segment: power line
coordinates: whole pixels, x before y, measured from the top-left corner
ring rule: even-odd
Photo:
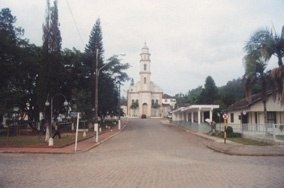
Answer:
[[[71,8],[69,3],[68,0],[66,0],[66,3],[68,7],[68,9],[70,13],[75,27],[78,34],[83,47],[84,47],[84,43],[81,35],[78,27],[75,19]]]

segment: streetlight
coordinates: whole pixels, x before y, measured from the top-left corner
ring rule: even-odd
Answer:
[[[121,82],[119,81],[117,82],[118,86],[118,96],[119,94],[118,99],[118,128],[120,131],[121,127],[121,122],[120,117],[121,113],[120,115],[121,111],[120,99],[121,101],[120,96],[121,98],[120,93]]]
[[[48,135],[49,139],[49,146],[53,146],[53,140],[51,136],[52,134],[52,130],[51,126],[53,122],[53,99],[58,96],[62,96],[65,100],[63,104],[65,105],[63,106],[68,106],[69,103],[68,102],[66,98],[63,94],[59,93],[56,94],[50,98],[50,103],[48,100],[49,95],[48,94],[47,99],[45,103],[45,106],[50,106],[50,125],[48,130],[50,131],[50,134]]]
[[[98,85],[99,73],[108,63],[103,65],[102,67],[98,68],[98,57],[99,49],[96,49],[96,62],[95,77],[96,78],[95,81],[95,123],[98,123]]]
[[[96,57],[96,62],[95,77],[96,81],[95,82],[95,130],[98,130],[98,89],[99,75],[100,71],[107,65],[110,63],[111,63],[111,61],[105,64],[99,68],[98,66],[99,56],[98,58],[99,54],[99,49],[96,49],[95,53]],[[122,54],[124,53],[120,54],[118,55],[120,56],[124,56],[127,54]],[[96,141],[98,141],[97,135],[96,137]],[[120,122],[120,115],[119,117],[119,124]],[[119,126],[120,128],[120,123]]]
[[[98,120],[98,88],[99,76],[100,72],[104,67],[110,63],[111,63],[111,61],[105,64],[99,68],[98,67],[98,61],[99,49],[96,49],[96,53],[95,51],[96,57],[96,63],[95,76],[96,81],[95,82],[95,107],[94,112],[95,110],[95,121],[97,124]],[[127,54],[118,54],[121,56],[125,56]]]

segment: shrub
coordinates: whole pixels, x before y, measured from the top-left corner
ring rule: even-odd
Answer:
[[[233,127],[229,126],[226,128],[227,137],[231,137],[232,136],[234,132]]]

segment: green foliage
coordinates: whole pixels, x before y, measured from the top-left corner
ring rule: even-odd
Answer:
[[[213,79],[211,76],[208,76],[206,79],[204,88],[201,93],[198,102],[200,104],[215,104],[215,102],[218,98],[218,88],[217,88]]]
[[[212,104],[219,104],[220,106],[220,110],[227,108],[228,106],[232,104],[236,101],[242,99],[244,96],[243,82],[242,79],[235,79],[231,81],[230,81],[224,86],[219,87],[219,88],[215,86],[214,80],[209,76],[207,80],[206,78],[207,84],[205,83],[207,89],[203,89],[201,85],[195,89],[189,90],[188,94],[176,94],[175,97],[177,101],[177,105],[178,107],[185,106],[191,104],[199,104],[201,100],[203,104],[209,103]],[[210,93],[216,93],[214,98],[214,94],[211,97]],[[207,97],[210,99],[205,99]],[[217,114],[213,114],[214,116]],[[209,91],[211,90],[212,92]]]
[[[283,85],[284,81],[283,77],[284,73],[283,63],[284,51],[284,27],[283,25],[282,30],[280,35],[276,33],[276,31],[265,29],[258,30],[251,36],[249,40],[246,44],[244,48],[246,54],[244,58],[245,66],[245,73],[244,77],[246,78],[246,86],[247,96],[251,96],[250,85],[254,84],[256,78],[260,80],[261,89],[263,94],[263,99],[265,102],[265,93],[267,89],[272,89],[274,94],[279,94],[278,100],[284,105],[284,89]],[[276,57],[278,61],[278,68],[274,68],[271,72],[270,70],[265,73],[266,64],[268,63],[272,56]],[[272,81],[271,88],[266,88],[268,84],[267,85],[268,75]]]
[[[227,126],[226,131],[228,137],[231,137],[233,133],[233,128],[231,126]]]
[[[160,107],[160,104],[158,104],[158,101],[156,101],[152,103],[151,106],[152,108],[156,109]]]
[[[197,104],[199,100],[200,95],[203,89],[202,86],[200,86],[196,88],[189,91],[188,94],[188,99],[191,104]]]
[[[65,70],[62,62],[61,49],[61,44],[62,40],[59,28],[57,1],[53,1],[53,5],[51,8],[48,1],[47,7],[45,24],[43,26],[43,44],[41,54],[40,66],[39,73],[39,77],[37,83],[37,107],[39,111],[44,112],[45,118],[49,119],[50,115],[50,111],[44,105],[46,100],[50,100],[55,94],[60,93],[66,94],[62,87],[62,86],[65,81]],[[59,111],[62,107],[62,103],[63,98],[57,100],[53,105],[54,111]]]
[[[35,96],[35,84],[37,76],[39,56],[39,48],[34,45],[29,44],[26,40],[22,39],[21,38],[23,34],[23,29],[19,27],[15,27],[16,17],[13,16],[8,8],[0,10],[0,80],[1,78],[0,86],[0,115],[9,112],[12,108],[16,106],[23,110],[28,111],[32,116],[34,109],[30,108],[35,106],[35,102],[34,100]],[[29,103],[29,106],[26,104]]]
[[[99,68],[105,65],[103,61],[103,51],[102,33],[99,18],[96,22],[91,33],[89,42],[84,53],[74,48],[61,51],[61,46],[62,40],[59,27],[57,1],[54,1],[51,7],[48,2],[45,22],[43,26],[43,47],[38,47],[20,38],[23,34],[23,29],[14,26],[16,19],[11,13],[10,9],[1,9],[0,14],[0,115],[12,111],[14,105],[29,113],[29,117],[36,120],[40,111],[44,112],[46,116],[50,116],[50,109],[44,106],[46,100],[58,93],[62,93],[70,103],[73,111],[82,111],[87,119],[91,119],[94,114],[94,90],[95,50],[99,48]],[[103,115],[108,111],[119,112],[118,106],[120,85],[129,78],[125,72],[129,67],[129,63],[121,64],[117,54],[108,59],[108,65],[101,70],[99,78],[99,114]],[[53,105],[54,111],[58,112],[62,111],[67,112],[62,106],[64,98],[58,98],[55,99]]]
[[[133,102],[133,100],[130,107],[132,109],[137,109],[139,106],[139,104],[137,100]]]
[[[52,7],[50,7],[49,1],[48,1],[46,15],[46,21],[44,25],[43,26],[43,47],[46,52],[47,50],[47,53],[55,53],[59,54],[61,50],[61,44],[62,40],[61,35],[59,28],[58,14],[57,1],[54,1]]]
[[[218,104],[220,104],[222,109],[224,109],[228,107],[228,106],[241,99],[244,98],[245,94],[244,96],[243,82],[242,79],[238,78],[240,79],[235,79],[231,81],[227,82],[228,83],[224,86],[218,88],[219,92],[219,100]]]

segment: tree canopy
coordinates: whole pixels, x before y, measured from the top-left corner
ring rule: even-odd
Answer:
[[[102,115],[108,112],[118,113],[119,91],[120,85],[124,82],[129,79],[125,72],[129,67],[129,63],[121,64],[118,56],[114,55],[105,61],[102,37],[102,32],[99,18],[96,22],[91,32],[89,42],[86,46],[85,52],[81,52],[75,48],[71,49],[61,49],[62,40],[59,25],[57,1],[53,1],[52,7],[48,0],[45,21],[43,28],[43,43],[41,47],[29,43],[27,39],[22,39],[24,32],[22,28],[15,26],[16,18],[7,7],[0,11],[0,79],[2,80],[0,84],[0,115],[8,113],[16,106],[22,111],[28,112],[31,120],[39,120],[39,112],[44,112],[46,118],[50,117],[50,109],[44,104],[48,100],[50,103],[51,98],[59,94],[64,97],[54,98],[53,111],[56,113],[67,112],[62,104],[65,99],[69,102],[69,107],[74,111],[84,112],[84,118],[91,119],[93,115],[94,101],[94,80],[95,60],[95,50],[99,48],[99,67],[106,66],[100,71],[99,82],[99,98],[100,108],[99,110]]]

